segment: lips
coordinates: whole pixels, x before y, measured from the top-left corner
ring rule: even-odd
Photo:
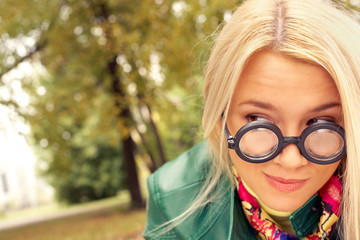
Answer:
[[[297,190],[304,186],[308,179],[286,179],[265,174],[267,180],[270,185],[277,190],[283,192],[292,192]]]

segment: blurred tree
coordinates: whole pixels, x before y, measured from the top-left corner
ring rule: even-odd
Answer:
[[[77,203],[92,200],[100,199],[115,196],[124,183],[124,172],[122,164],[122,161],[118,161],[118,157],[120,153],[119,149],[112,147],[99,145],[97,147],[97,151],[93,151],[89,157],[89,152],[84,149],[72,149],[72,156],[79,160],[73,162],[71,169],[64,174],[62,178],[57,178],[57,180],[54,184],[57,190],[58,197],[69,203]]]
[[[43,150],[42,157],[47,163],[45,171],[58,191],[59,196],[73,202],[85,197],[89,199],[107,196],[122,184],[119,175],[109,173],[109,161],[120,174],[122,165],[126,173],[125,184],[130,191],[133,207],[143,206],[137,174],[135,156],[142,156],[151,172],[202,138],[198,128],[201,117],[201,70],[213,38],[211,34],[223,20],[231,15],[231,10],[239,1],[232,0],[222,1],[209,0],[189,1],[161,0],[133,0],[129,1],[101,0],[2,0],[0,4],[0,21],[1,41],[0,54],[1,68],[0,74],[3,85],[16,67],[19,72],[22,63],[29,62],[42,74],[19,77],[23,86],[30,95],[30,104],[19,110],[29,120],[35,143],[40,145]],[[103,180],[100,188],[95,186],[99,178],[116,179],[116,185]],[[0,102],[18,107],[12,98],[4,98]]]

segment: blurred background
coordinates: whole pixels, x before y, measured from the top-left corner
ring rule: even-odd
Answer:
[[[218,28],[231,17],[232,11],[242,0],[198,0],[192,1],[176,0],[0,0],[0,239],[87,239],[142,239],[141,234],[145,223],[146,177],[162,165],[198,142],[202,140],[201,119],[203,102],[201,94],[204,67]],[[345,1],[355,10],[359,5],[359,1]]]

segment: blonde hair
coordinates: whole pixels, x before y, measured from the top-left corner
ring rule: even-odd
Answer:
[[[255,53],[262,50],[267,50],[298,59],[320,65],[329,72],[336,84],[341,98],[347,142],[347,154],[346,161],[344,160],[342,210],[343,239],[351,239],[360,240],[360,151],[356,144],[360,142],[360,26],[357,22],[356,15],[340,5],[329,1],[327,2],[311,0],[248,0],[236,10],[228,23],[227,22],[217,38],[206,68],[206,77],[203,92],[205,100],[203,119],[204,137],[208,139],[209,149],[214,156],[207,182],[207,187],[188,210],[187,215],[212,200],[210,194],[212,189],[215,189],[216,183],[225,174],[231,179],[232,172],[229,166],[229,159],[224,132],[224,125],[236,84],[246,64]]]

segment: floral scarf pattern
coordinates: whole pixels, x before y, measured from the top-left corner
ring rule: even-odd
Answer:
[[[237,187],[243,210],[249,222],[260,238],[264,240],[297,240],[298,238],[282,230],[272,219],[266,212],[262,210],[258,202],[245,188],[241,180],[234,170],[234,174],[236,179]],[[328,240],[331,232],[335,226],[340,214],[340,204],[342,191],[342,187],[339,178],[336,176],[332,176],[326,184],[322,187],[318,193],[322,200],[321,204],[323,209],[317,229],[311,234],[301,239],[304,240]]]

